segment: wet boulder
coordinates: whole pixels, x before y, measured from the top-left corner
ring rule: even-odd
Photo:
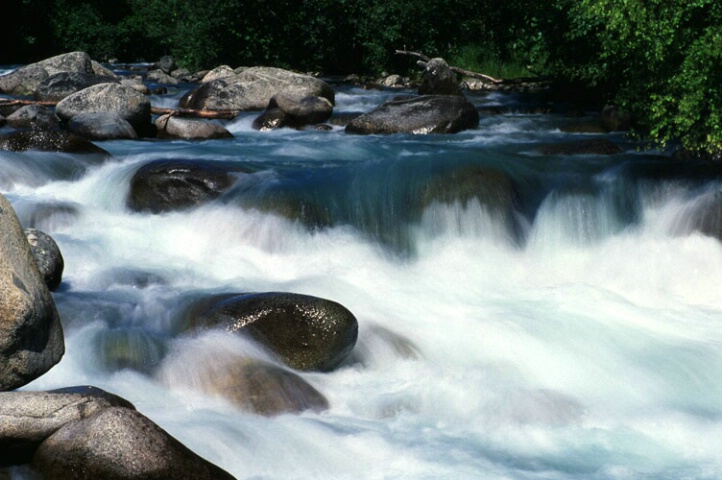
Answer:
[[[284,92],[273,96],[263,114],[254,121],[253,127],[259,130],[267,130],[284,127],[300,129],[304,127],[322,123],[329,119],[333,112],[333,106],[327,98],[314,96],[299,96]]]
[[[277,68],[267,67],[252,67],[230,76],[219,78],[204,83],[187,93],[179,102],[179,107],[202,110],[259,111],[265,109],[273,96],[283,92],[297,96],[325,97],[333,105],[335,101],[335,94],[330,85],[321,79]]]
[[[177,67],[174,57],[170,55],[163,55],[156,63],[157,68],[164,72],[164,73],[169,74],[174,71]]]
[[[235,178],[230,170],[209,162],[186,160],[157,160],[144,165],[137,170],[130,181],[130,188],[126,204],[132,211],[157,213],[188,209],[216,199],[233,185]]]
[[[97,75],[93,73],[79,72],[61,72],[49,77],[40,83],[34,94],[36,100],[58,102],[70,95],[94,85],[105,83],[120,83],[116,77]]]
[[[55,304],[32,255],[29,243],[12,207],[4,196],[0,195],[0,283],[0,392],[19,388],[42,375],[59,362],[64,353],[64,340],[62,328]]]
[[[454,73],[444,59],[440,58],[433,58],[423,64],[424,69],[421,83],[417,92],[421,95],[456,95],[461,96],[463,95],[460,82],[455,72]]]
[[[25,232],[32,254],[48,288],[52,291],[56,290],[61,283],[64,266],[64,260],[60,250],[57,244],[51,236],[44,232],[33,228],[27,228]]]
[[[91,74],[95,73],[93,63],[89,56],[83,52],[71,52],[52,57],[41,61],[21,67],[7,74],[0,77],[0,93],[20,96],[33,95],[43,81],[56,74],[62,72],[81,72]]]
[[[206,309],[195,308],[195,314],[190,315],[190,327],[194,329],[219,327],[231,332],[246,334],[267,348],[286,365],[299,370],[329,371],[339,366],[353,349],[358,335],[358,323],[353,314],[339,303],[318,297],[284,292],[266,292],[224,296],[214,303],[205,302]]]
[[[167,114],[158,117],[154,122],[158,138],[169,139],[202,140],[233,138],[233,134],[224,127],[218,124],[208,120],[184,118]]]
[[[151,118],[151,107],[150,100],[144,95],[129,87],[111,83],[103,83],[88,87],[65,98],[56,105],[56,113],[63,121],[69,121],[73,116],[83,113],[115,113],[128,122],[140,136],[149,135],[152,129]]]
[[[121,407],[109,407],[101,410],[93,415],[67,424],[42,442],[33,458],[32,467],[45,477],[57,480],[136,479],[158,480],[165,479],[188,480],[233,480],[230,474],[201,458],[149,419],[135,410]]]
[[[89,140],[95,140],[100,141],[122,139],[134,139],[138,138],[138,134],[128,121],[115,112],[104,112],[94,113],[80,113],[73,116],[67,123],[67,130]]]
[[[51,108],[41,105],[27,105],[20,108],[7,117],[7,122],[9,126],[17,129],[30,128],[56,129],[60,128],[60,120]]]
[[[31,461],[36,449],[43,441],[65,425],[93,415],[103,409],[118,406],[126,408],[135,408],[128,401],[100,389],[85,386],[42,392],[27,391],[7,392],[0,392],[0,466],[25,464]]]
[[[82,154],[95,154],[110,157],[110,153],[94,144],[88,140],[80,136],[64,130],[35,128],[28,130],[20,130],[8,133],[0,136],[0,150],[6,150],[18,152],[27,151],[37,151],[58,152]]]
[[[309,410],[320,411],[328,409],[328,401],[321,393],[298,374],[266,361],[245,357],[238,353],[229,353],[216,348],[197,349],[177,355],[170,355],[156,373],[156,377],[164,384],[171,388],[183,387],[201,391],[207,394],[223,398],[244,411],[266,416],[273,416],[286,413],[298,413]]]
[[[615,155],[623,152],[622,148],[610,140],[604,139],[590,139],[547,145],[542,147],[537,151],[544,155]]]
[[[466,99],[462,96],[442,95],[425,95],[411,98],[407,98],[386,102],[370,112],[359,116],[352,120],[345,128],[346,133],[361,134],[391,134],[396,133],[419,134],[450,134],[477,127],[479,122],[479,114],[475,107]]]

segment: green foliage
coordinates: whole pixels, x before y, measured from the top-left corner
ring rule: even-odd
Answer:
[[[642,133],[661,145],[676,142],[693,151],[719,152],[722,148],[722,100],[720,91],[722,83],[722,3],[717,0],[582,0],[567,2],[569,27],[565,34],[567,42],[579,42],[584,48],[585,56],[569,50],[556,55],[558,72],[583,81],[590,85],[606,84],[611,100],[623,106],[639,120]]]

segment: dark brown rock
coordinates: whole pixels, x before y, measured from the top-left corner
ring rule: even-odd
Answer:
[[[196,314],[190,320],[190,326],[197,329],[219,327],[231,332],[245,333],[269,349],[285,364],[295,369],[329,371],[340,365],[354,347],[358,333],[358,323],[352,313],[339,303],[312,296],[279,292],[244,294],[230,297],[224,296],[205,310],[195,308]]]

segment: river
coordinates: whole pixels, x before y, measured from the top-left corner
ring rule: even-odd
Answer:
[[[252,113],[222,123],[234,134],[232,139],[205,141],[108,141],[99,144],[113,155],[103,162],[60,154],[0,152],[0,187],[24,223],[52,234],[66,262],[62,286],[54,295],[65,329],[67,353],[61,362],[24,390],[94,385],[122,396],[191,449],[241,479],[515,479],[720,479],[722,470],[722,243],[691,228],[690,211],[721,191],[722,181],[704,164],[674,162],[663,152],[640,150],[620,134],[605,135],[626,149],[619,155],[540,156],[539,145],[597,137],[563,132],[562,126],[586,119],[526,112],[529,99],[506,93],[469,94],[479,108],[497,108],[508,113],[482,116],[478,129],[451,135],[355,136],[335,125],[331,131],[252,130]],[[181,300],[198,293],[291,291],[334,300],[346,306],[359,320],[359,339],[352,357],[334,372],[299,374],[329,399],[329,410],[267,417],[241,411],[221,399],[202,393],[192,379],[220,352],[231,350],[254,358],[266,355],[253,345],[213,333],[189,337],[175,333]],[[125,205],[130,179],[139,167],[156,159],[192,159],[236,164],[249,172],[220,200],[188,211],[159,214],[133,213]],[[513,185],[513,212],[503,211],[480,200],[441,202],[420,198],[420,192],[438,180],[461,182],[452,172],[500,171]],[[336,114],[367,111],[397,92],[337,86]],[[278,197],[304,206],[306,214],[295,218],[276,213]],[[182,92],[152,97],[155,106],[173,106]]]

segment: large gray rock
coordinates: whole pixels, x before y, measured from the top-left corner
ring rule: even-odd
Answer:
[[[321,79],[277,68],[267,67],[252,67],[234,75],[221,78],[204,83],[188,93],[179,102],[180,107],[203,110],[259,111],[264,109],[274,95],[283,92],[299,96],[314,96],[327,98],[331,104],[335,104],[335,94],[330,85]]]
[[[31,128],[56,129],[60,128],[60,120],[55,114],[52,109],[46,106],[38,105],[25,105],[17,110],[7,117],[7,121],[8,125],[16,129]]]
[[[439,95],[426,95],[418,97],[406,98],[386,102],[375,109],[352,120],[346,127],[345,131],[349,133],[362,134],[382,134],[405,133],[412,134],[455,133],[468,129],[477,128],[479,120],[479,114],[475,107],[463,96]]]
[[[134,408],[128,401],[104,391],[93,387],[74,387],[65,389],[46,392],[30,392],[26,391],[10,392],[0,392],[0,465],[17,465],[30,462],[39,444],[65,425],[93,415],[103,409],[115,406]]]
[[[76,115],[83,113],[116,113],[122,118],[129,122],[140,136],[148,135],[152,128],[151,119],[151,107],[150,100],[144,95],[129,87],[111,83],[103,83],[88,87],[65,98],[56,105],[56,113],[62,120],[67,121]]]
[[[56,480],[123,480],[127,479],[150,480],[230,480],[234,478],[230,474],[201,458],[149,419],[135,410],[119,407],[104,408],[94,415],[68,424],[46,439],[37,450],[31,465],[46,478]]]
[[[36,90],[35,95],[36,100],[58,102],[70,95],[93,85],[104,83],[119,83],[119,80],[115,77],[97,75],[93,73],[79,72],[61,72],[47,78],[40,84]]]
[[[218,197],[233,185],[235,179],[229,170],[208,162],[202,162],[190,160],[157,160],[144,165],[138,169],[131,179],[126,204],[132,211],[158,213],[168,211],[182,210],[194,207],[210,201]]]
[[[39,377],[60,361],[64,353],[64,337],[59,317],[54,302],[32,255],[28,241],[12,207],[0,193],[0,278],[0,391],[11,390],[22,386]]]
[[[21,67],[7,74],[0,77],[0,93],[20,96],[27,95],[33,95],[36,91],[41,83],[51,76],[61,72],[81,72],[90,74],[94,74],[93,64],[89,56],[83,52],[72,52],[52,57],[32,64]]]
[[[193,308],[189,319],[191,328],[208,328],[219,327],[234,333],[245,333],[272,351],[284,364],[299,370],[330,371],[340,365],[353,349],[358,335],[358,323],[353,314],[339,303],[312,296],[279,292],[269,292],[220,297],[215,303],[208,299]]]
[[[154,123],[156,127],[158,137],[163,138],[193,140],[203,140],[233,138],[232,133],[222,126],[208,120],[187,118],[180,117],[167,114],[158,117]]]
[[[134,139],[138,138],[138,134],[128,121],[115,112],[95,113],[80,113],[72,117],[67,124],[67,130],[89,140],[97,140],[101,141],[119,139]]]

